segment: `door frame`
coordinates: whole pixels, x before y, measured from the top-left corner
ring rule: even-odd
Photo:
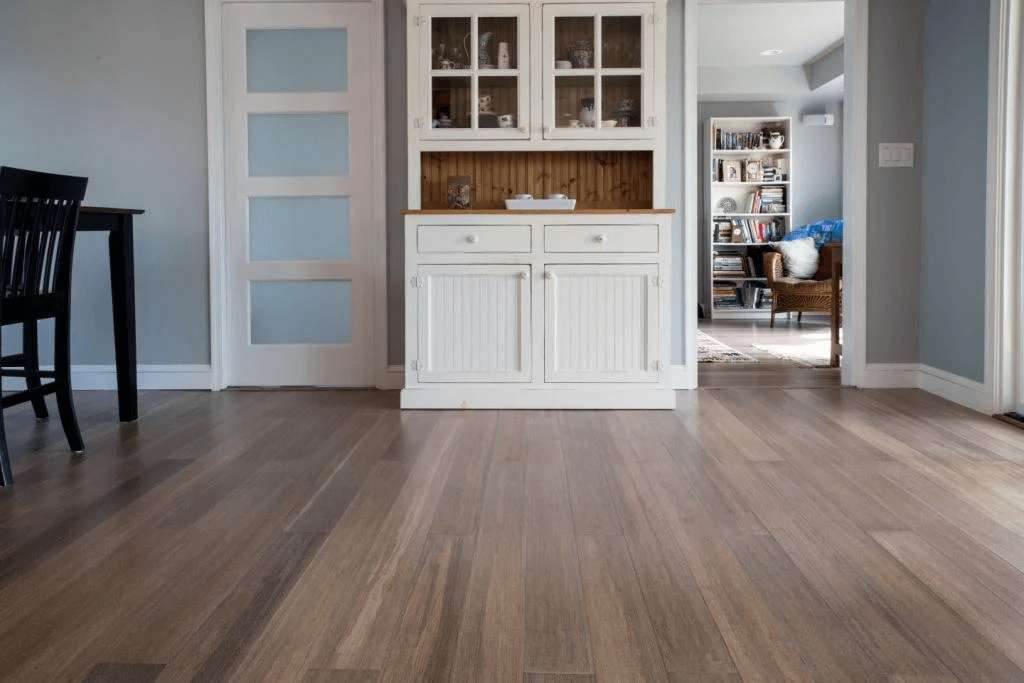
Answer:
[[[985,412],[1002,413],[1018,410],[1024,402],[1024,276],[1024,234],[1019,219],[1024,203],[1024,130],[1021,120],[1024,106],[1024,4],[1021,0],[991,0],[989,46],[986,243],[985,358],[982,401],[990,401],[990,405],[976,406]]]
[[[841,381],[842,385],[863,386],[866,373],[866,246],[868,143],[867,125],[869,0],[845,0],[844,29],[844,72],[845,76],[843,136],[843,175],[842,184],[844,223],[843,355],[841,365]],[[684,173],[683,246],[684,280],[683,285],[684,365],[676,371],[676,389],[693,389],[698,387],[696,348],[698,285],[698,200],[696,189],[699,170],[697,148],[704,141],[698,110],[699,93],[697,10],[701,0],[685,0],[684,31],[685,68],[684,99]]]
[[[307,2],[333,3],[370,2],[373,6],[373,32],[378,38],[376,52],[370,60],[371,82],[385,82],[384,0],[204,0],[205,22],[209,236],[209,266],[211,391],[226,389],[231,352],[226,332],[228,328],[227,231],[225,194],[227,157],[225,152],[222,19],[225,6],[232,4]],[[387,386],[386,214],[385,127],[385,88],[377,88],[370,98],[372,128],[370,176],[374,190],[370,199],[371,224],[376,227],[369,235],[371,258],[371,305],[374,310],[371,338],[377,386]]]

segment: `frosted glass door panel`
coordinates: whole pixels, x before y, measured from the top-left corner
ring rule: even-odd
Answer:
[[[248,117],[248,141],[249,173],[252,177],[343,176],[349,173],[349,121],[347,113],[259,114],[251,113]]]
[[[350,201],[348,197],[252,197],[249,202],[249,235],[250,257],[253,261],[346,261],[351,259],[350,246]]]
[[[251,344],[343,344],[351,341],[351,280],[298,280],[294,281],[255,281],[250,283]]]
[[[348,90],[348,76],[347,63],[348,41],[347,28],[323,28],[319,29],[254,29],[246,31],[247,92],[342,92]]]

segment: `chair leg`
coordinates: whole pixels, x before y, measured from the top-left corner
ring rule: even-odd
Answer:
[[[773,302],[771,310],[770,321],[770,328],[774,328],[775,325],[776,309],[775,303]]]
[[[22,352],[25,357],[26,383],[27,388],[32,389],[41,387],[41,381],[38,376],[33,377],[30,373],[39,371],[38,354],[38,332],[37,321],[33,320],[22,323],[22,329],[23,335]],[[40,396],[31,400],[37,420],[46,420],[49,416],[44,396]]]
[[[56,317],[55,326],[54,357],[57,406],[63,429],[69,444],[70,450],[76,453],[83,453],[85,448],[75,412],[73,400],[70,372],[70,314],[66,311]]]
[[[2,410],[0,413],[0,487],[9,486],[13,484],[13,480],[3,420]]]
[[[802,312],[801,310],[798,314],[797,320],[798,324],[802,323]]]
[[[9,486],[13,484],[13,480],[5,432],[2,407],[0,410],[0,486]],[[0,351],[1,356],[3,351]]]

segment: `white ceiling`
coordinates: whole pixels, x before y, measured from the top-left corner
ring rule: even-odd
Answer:
[[[745,2],[705,0],[699,7],[698,18],[700,65],[710,67],[743,67],[800,66],[822,54],[842,40],[844,29],[844,4],[842,0],[765,1]],[[780,48],[784,53],[773,57],[761,56],[761,51]]]

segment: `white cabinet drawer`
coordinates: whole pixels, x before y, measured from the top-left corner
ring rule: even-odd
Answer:
[[[656,253],[659,249],[659,229],[657,225],[546,225],[545,230],[545,252],[552,253],[569,252]]]
[[[417,248],[419,253],[529,253],[531,249],[531,228],[527,225],[473,225],[465,226],[443,225],[419,225],[417,231]]]

